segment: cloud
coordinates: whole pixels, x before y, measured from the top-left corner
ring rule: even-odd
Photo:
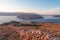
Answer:
[[[22,10],[18,9],[17,9],[13,11],[22,12],[30,12],[39,14],[50,15],[60,15],[60,8],[54,8],[52,9],[47,9],[43,10],[43,9],[39,11],[40,10],[34,10],[30,9],[32,10],[28,9],[20,9]]]
[[[40,11],[39,12],[39,13],[49,15],[60,15],[60,8],[53,8],[55,9],[51,9]]]

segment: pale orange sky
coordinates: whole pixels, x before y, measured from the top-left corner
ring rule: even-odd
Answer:
[[[54,1],[50,0],[49,1],[47,0],[0,0],[0,12],[29,12],[41,14],[60,14],[60,1],[58,0],[52,0]]]

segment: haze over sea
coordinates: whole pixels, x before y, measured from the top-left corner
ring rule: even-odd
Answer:
[[[9,12],[8,14],[10,15],[9,13],[11,12],[25,12],[30,13],[30,12],[39,14],[50,15],[60,15],[60,0],[0,0],[0,13],[1,15],[3,11],[4,15],[6,15],[5,12]],[[4,16],[0,15],[0,24],[3,23],[8,22],[13,20],[18,21],[22,21],[26,22],[26,20],[22,20],[17,18],[17,16]],[[33,21],[37,22],[35,21],[39,22],[60,22],[59,19],[60,21],[60,18],[56,17],[48,16],[44,16],[44,19],[40,19],[32,20]],[[15,15],[15,14],[16,13],[12,14]]]
[[[15,21],[24,22],[30,22],[27,20],[18,19],[17,16],[0,16],[0,24],[3,23],[11,21]],[[58,17],[47,16],[43,16],[44,18],[45,19],[41,19],[31,20],[29,21],[41,22],[58,22],[59,23],[60,22],[60,18]]]

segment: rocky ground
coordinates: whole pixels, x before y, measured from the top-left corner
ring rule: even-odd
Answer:
[[[12,22],[5,23],[0,25],[0,40],[60,40],[60,24],[58,23],[48,23],[46,22],[47,23],[42,23],[38,22],[40,23],[36,22],[32,22],[26,23],[16,22],[12,21]]]

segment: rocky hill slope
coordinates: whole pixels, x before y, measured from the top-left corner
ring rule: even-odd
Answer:
[[[0,25],[0,40],[60,40],[60,24],[56,23],[46,23],[48,22],[44,23],[42,23],[38,22],[40,23],[36,22],[32,22],[26,23],[28,22],[24,23],[12,21],[11,22],[5,23]]]

